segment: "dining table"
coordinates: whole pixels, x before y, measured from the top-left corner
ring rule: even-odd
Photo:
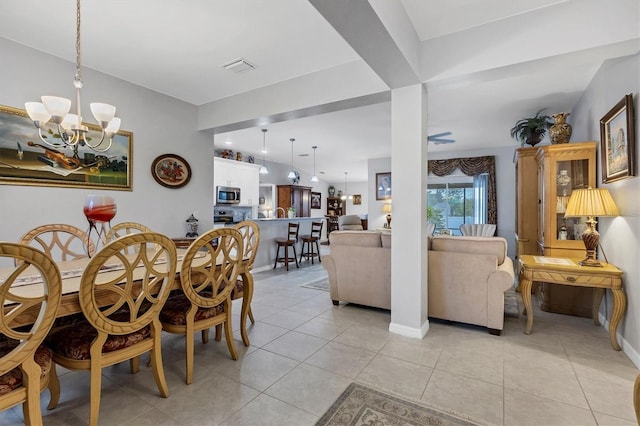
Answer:
[[[79,291],[84,270],[90,262],[90,258],[81,258],[72,260],[56,262],[61,274],[62,292],[61,303],[56,316],[58,318],[64,317],[82,312],[79,299]],[[34,267],[30,266],[24,272],[12,285],[12,293],[18,296],[36,297],[42,294],[43,288],[40,274],[36,271]],[[17,327],[35,323],[41,308],[37,305],[26,309],[13,319],[13,325]],[[177,248],[177,254],[176,273],[170,290],[176,290],[181,288],[180,272],[186,248]],[[108,306],[114,303],[118,296],[114,296],[114,292],[95,292],[96,297],[100,306]],[[114,263],[112,267],[107,266],[100,275],[104,274],[105,280],[117,277],[119,273],[121,276],[123,268]],[[243,259],[239,272],[243,280],[252,280],[251,273],[246,267]],[[133,268],[133,280],[140,283],[143,278],[145,268]],[[16,267],[0,267],[0,281],[10,273],[14,271]],[[251,292],[246,292],[245,296],[247,300],[243,305],[243,311],[241,315],[246,315],[244,306],[250,304]],[[248,339],[246,335],[246,330],[242,330],[243,340],[248,346]],[[201,256],[196,255],[193,261],[205,256],[203,252]],[[5,302],[5,306],[9,307],[10,302]],[[158,262],[162,264],[162,259]]]

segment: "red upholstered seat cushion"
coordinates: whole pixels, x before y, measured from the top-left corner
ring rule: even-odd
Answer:
[[[23,385],[23,375],[21,369],[18,367],[1,376],[0,377],[0,394],[4,394],[12,391]],[[41,368],[41,378],[46,376],[52,367],[52,358],[50,349],[43,345],[41,345],[36,351],[34,358],[36,362]],[[13,349],[18,344],[17,343],[12,347],[3,347],[0,351],[0,357],[2,357]]]
[[[161,322],[174,325],[186,325],[186,313],[191,307],[191,303],[187,297],[182,293],[180,293],[169,297],[160,314],[160,318]],[[224,312],[222,304],[216,306],[211,308],[198,308],[195,317],[196,322],[216,316]],[[207,297],[210,297],[210,291]]]
[[[234,300],[243,297],[244,285],[244,281],[240,278],[238,278],[236,282],[233,291],[232,289],[231,298]]]

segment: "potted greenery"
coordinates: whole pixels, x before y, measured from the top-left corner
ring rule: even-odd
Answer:
[[[534,117],[530,118],[523,118],[517,121],[513,128],[511,130],[511,136],[515,139],[520,141],[521,145],[528,144],[533,146],[540,142],[548,128],[554,123],[548,115],[540,115],[544,109],[538,111]]]

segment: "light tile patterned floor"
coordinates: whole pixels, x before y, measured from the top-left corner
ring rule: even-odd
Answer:
[[[327,292],[298,287],[327,275],[318,262],[313,266],[306,263],[299,269],[257,272],[253,309],[257,322],[249,330],[252,346],[243,347],[239,334],[239,303],[234,302],[234,328],[239,361],[230,360],[225,342],[196,343],[194,384],[187,386],[184,382],[184,337],[163,334],[163,353],[171,397],[164,399],[159,396],[150,369],[141,362],[141,372],[131,376],[127,362],[104,370],[100,425],[313,425],[351,381],[355,381],[465,414],[488,424],[507,425],[635,425],[631,398],[634,378],[639,371],[624,354],[611,349],[607,332],[587,319],[535,311],[534,334],[523,335],[524,319],[507,318],[503,336],[491,336],[484,329],[431,321],[429,334],[422,340],[404,338],[388,332],[390,312],[349,305],[332,306]],[[58,408],[45,413],[44,423],[50,425],[79,425],[88,423],[89,373],[61,371],[62,396]],[[21,407],[16,407],[0,414],[0,424],[23,424]],[[42,400],[45,407],[49,395],[45,390]]]

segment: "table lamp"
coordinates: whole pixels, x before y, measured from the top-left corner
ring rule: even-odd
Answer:
[[[596,251],[599,241],[599,233],[595,228],[596,222],[595,217],[602,216],[619,216],[619,211],[608,190],[601,188],[590,188],[586,189],[577,189],[572,192],[565,213],[565,217],[579,217],[588,216],[586,222],[588,226],[582,237],[587,253],[586,258],[579,263],[583,266],[602,267],[602,263],[596,259]]]
[[[387,213],[386,217],[387,223],[387,228],[391,229],[391,217],[392,205],[388,203],[384,204],[383,205],[383,210],[382,208],[383,213]]]

